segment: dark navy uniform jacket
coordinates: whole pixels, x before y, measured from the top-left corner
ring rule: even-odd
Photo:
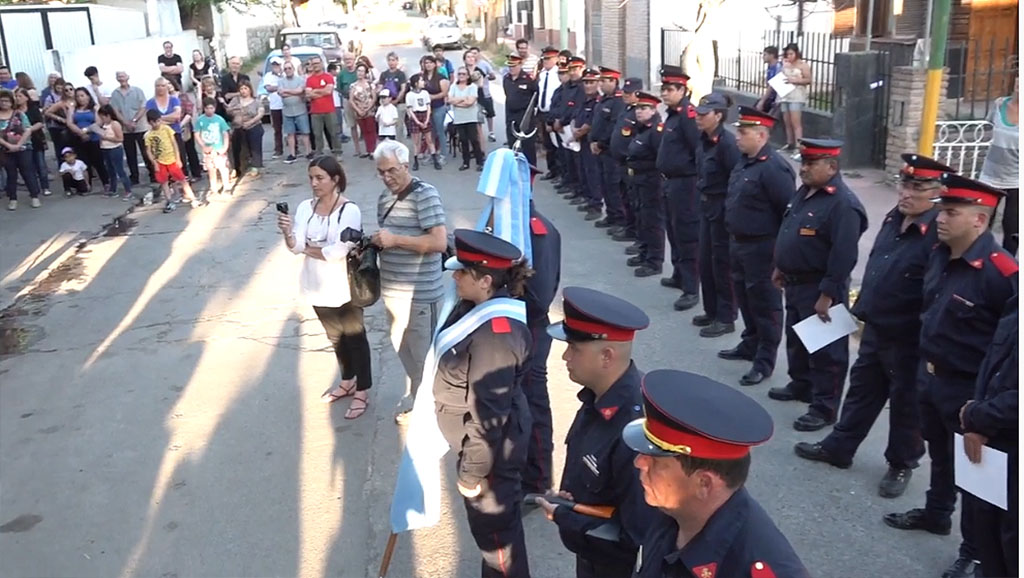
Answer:
[[[720,125],[712,137],[702,132],[700,139],[701,146],[698,152],[698,169],[697,190],[704,195],[724,195],[727,191],[732,170],[740,160],[741,154],[736,144],[736,137]]]
[[[671,178],[693,176],[697,174],[697,163],[696,159],[699,146],[700,132],[695,123],[696,109],[691,105],[688,97],[684,97],[678,106],[669,108],[663,129],[663,135],[657,161],[657,168],[664,176]]]
[[[996,241],[991,232],[984,232],[960,258],[950,260],[950,251],[947,245],[939,244],[931,254],[924,280],[924,295],[920,349],[922,358],[934,366],[935,374],[948,373],[953,377],[963,379],[970,388],[992,341],[996,328],[1008,301],[1016,293],[1017,275],[1017,263]],[[973,391],[953,391],[954,388],[943,388],[948,391],[932,392],[940,408],[957,413],[963,403]]]
[[[565,85],[559,85],[552,93],[549,107],[549,111],[546,117],[548,123],[553,124],[555,120],[560,119],[565,111],[565,100],[564,96],[565,90]]]
[[[548,311],[557,291],[560,281],[561,242],[559,232],[553,223],[531,206],[530,218],[532,253],[533,260],[531,266],[535,273],[527,280],[524,298],[527,310],[528,326],[546,328],[548,324]]]
[[[809,573],[786,538],[759,504],[744,488],[740,488],[708,521],[704,528],[680,550],[676,546],[678,526],[674,519],[664,514],[659,515],[644,540],[633,578],[702,578],[709,575],[718,578],[807,578]]]
[[[905,231],[901,231],[904,216],[894,207],[886,216],[876,237],[867,262],[858,298],[851,311],[859,319],[874,326],[878,331],[879,336],[888,341],[897,341],[912,347],[918,340],[921,326],[919,314],[922,310],[924,273],[933,249],[938,241],[936,220],[938,209],[934,208],[916,217]]]
[[[633,138],[637,123],[635,112],[635,105],[626,105],[616,120],[610,138],[610,152],[613,159],[620,163],[625,163],[629,145]]]
[[[620,542],[614,543],[588,536],[586,532],[608,521],[576,513],[561,505],[555,510],[554,519],[565,547],[596,565],[605,562],[629,566],[635,561],[637,549],[653,519],[660,514],[646,503],[638,472],[632,463],[636,453],[622,441],[622,430],[630,421],[643,416],[641,385],[642,374],[632,362],[629,368],[599,400],[590,389],[582,389],[577,396],[582,403],[566,437],[566,462],[560,489],[571,493],[577,503],[592,505],[610,505],[617,509],[612,521],[620,526]]]
[[[491,473],[495,461],[506,451],[505,442],[510,427],[529,428],[530,416],[525,396],[520,386],[524,372],[523,366],[532,345],[529,330],[525,324],[503,317],[483,324],[457,345],[441,355],[434,383],[435,403],[439,426],[446,439],[459,456],[458,481],[466,488],[473,488]],[[472,302],[464,301],[457,305],[443,327],[448,327],[473,308]]]
[[[801,186],[793,197],[779,232],[775,250],[776,266],[785,275],[822,275],[818,290],[837,302],[846,299],[846,292],[851,272],[857,262],[859,238],[867,228],[867,218],[865,210],[858,198],[846,185],[838,172],[825,186],[806,199],[809,186]]]
[[[598,144],[603,152],[610,149],[611,141],[616,122],[622,114],[626,107],[622,97],[622,90],[617,90],[613,93],[604,95],[599,99],[597,110],[595,111],[589,136],[590,141]]]
[[[1018,295],[1014,294],[1008,303],[979,372],[973,401],[964,412],[965,431],[981,433],[990,439],[988,444],[997,449],[1013,453],[1017,453],[1019,424],[1018,417],[1019,361],[1018,334],[1019,330]]]
[[[778,154],[770,144],[766,144],[755,156],[742,155],[730,174],[726,204],[726,227],[731,236],[776,238],[789,203],[793,198],[796,189],[794,172],[791,165]]]
[[[638,172],[655,172],[658,152],[662,137],[662,130],[659,117],[656,113],[647,125],[637,122],[635,126],[634,135],[628,147],[626,162],[627,167]]]
[[[587,125],[591,126],[591,131],[580,140],[581,145],[588,145],[590,141],[590,136],[592,132],[592,126],[598,106],[599,95],[596,93],[592,96],[586,96],[581,92],[582,104],[576,108],[576,113],[574,117],[575,125],[577,129],[581,128]]]
[[[503,80],[503,87],[506,97],[506,111],[513,116],[512,120],[518,124],[522,115],[528,108],[532,97],[538,93],[537,81],[521,69],[519,74],[516,78],[512,78],[511,74],[506,74]]]
[[[581,81],[574,81],[570,80],[560,86],[564,88],[562,93],[563,107],[560,111],[559,118],[564,126],[568,126],[576,116],[578,109],[582,106],[585,99],[583,86]]]

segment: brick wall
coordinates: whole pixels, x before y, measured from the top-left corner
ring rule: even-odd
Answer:
[[[626,36],[626,27],[625,10],[619,8],[620,0],[588,0],[588,14],[591,40],[588,44],[588,59],[594,66],[604,66],[623,71],[626,65],[625,51],[623,46]]]
[[[916,151],[920,132],[920,122],[923,112],[927,70],[906,66],[897,66],[892,69],[890,81],[890,107],[888,115],[888,135],[886,148],[885,171],[893,175],[904,165],[899,155],[909,151]],[[948,69],[944,74],[940,95],[940,102],[945,101],[948,84]]]
[[[651,28],[650,17],[650,0],[631,0],[624,6],[625,18],[624,26],[625,32],[622,48],[624,55],[625,65],[623,69],[626,77],[638,77],[644,81],[644,87],[651,88],[650,69],[650,60],[652,56],[650,41]]]

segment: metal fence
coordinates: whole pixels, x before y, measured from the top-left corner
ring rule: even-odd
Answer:
[[[986,118],[996,98],[1010,94],[1019,72],[1019,55],[1017,42],[1012,38],[998,39],[991,37],[949,43],[946,52],[946,64],[948,71],[947,101],[943,107],[943,113],[951,119],[960,120],[973,120]]]
[[[933,147],[933,158],[949,166],[968,178],[976,179],[980,174],[982,165],[991,145],[992,132],[992,125],[988,122],[981,119],[971,121],[941,121],[936,123],[936,132]]]
[[[763,49],[768,46],[777,46],[781,53],[786,44],[795,43],[800,47],[803,59],[811,68],[812,80],[808,93],[808,108],[830,113],[835,110],[835,54],[849,50],[850,38],[836,37],[828,33],[806,32],[800,35],[793,31],[778,31],[772,30],[756,35],[740,33],[735,43],[719,41],[717,51],[716,84],[743,92],[759,94],[764,92],[766,85],[766,65],[762,60]]]

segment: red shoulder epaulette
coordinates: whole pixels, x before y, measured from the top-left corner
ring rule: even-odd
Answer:
[[[662,132],[664,128],[664,124],[665,123],[661,122],[657,125],[656,129],[658,132]]]
[[[713,562],[708,564],[697,566],[692,569],[692,574],[698,578],[715,578],[717,567],[717,562]]]
[[[493,333],[498,334],[502,334],[511,333],[511,326],[507,317],[496,317],[491,320],[491,328]]]
[[[536,235],[546,235],[548,231],[544,223],[539,219],[535,217],[531,217],[530,221],[531,231]]]
[[[693,119],[696,117],[696,111],[695,107],[691,104],[690,103],[687,110],[687,114],[688,118]]]
[[[776,578],[776,575],[767,563],[762,561],[756,561],[751,568],[750,574],[751,578]]]
[[[824,187],[824,191],[828,193],[829,194],[834,194],[837,190],[835,186],[833,186],[829,185],[829,186]]]
[[[1013,274],[1018,272],[1019,267],[1017,262],[1008,254],[1000,252],[994,252],[990,255],[990,259],[1004,277],[1008,277]]]
[[[620,408],[616,406],[617,407],[608,407],[600,409],[600,412],[603,418],[607,421],[611,420],[618,410]]]

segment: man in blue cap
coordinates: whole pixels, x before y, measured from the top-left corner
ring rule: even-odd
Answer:
[[[854,455],[888,401],[889,407],[889,435],[884,457],[890,466],[879,485],[879,496],[893,498],[902,495],[925,450],[921,434],[917,399],[918,341],[921,328],[920,315],[923,299],[923,274],[932,251],[938,241],[935,220],[939,211],[932,201],[941,189],[940,177],[953,169],[927,157],[909,153],[902,155],[905,165],[901,171],[898,203],[886,216],[873,244],[860,291],[852,313],[864,323],[857,359],[850,372],[850,385],[842,405],[841,418],[827,437],[818,443],[799,442],[795,447],[796,454],[805,459],[824,462],[843,469],[851,467]]]
[[[556,505],[542,499],[536,501],[558,526],[560,536],[565,547],[576,554],[576,574],[578,578],[624,577],[631,573],[640,543],[656,512],[645,503],[637,472],[632,466],[635,453],[622,440],[621,433],[626,424],[641,416],[641,373],[632,360],[632,343],[635,333],[649,326],[648,316],[635,305],[616,297],[587,288],[568,287],[563,290],[565,321],[551,325],[548,330],[552,337],[567,342],[563,356],[570,379],[584,388],[577,395],[582,403],[566,438],[566,459],[558,497],[580,504],[614,507],[610,520],[583,514],[566,505]],[[603,526],[611,528],[606,537],[593,530]]]
[[[694,576],[700,578],[807,578],[808,572],[790,544],[756,500],[743,488],[751,465],[750,448],[768,441],[773,432],[772,418],[757,402],[728,386],[696,374],[674,370],[656,370],[645,375],[642,386],[645,416],[628,424],[621,435],[627,444],[640,454],[635,460],[647,503],[664,512],[651,525],[638,556],[633,576],[637,578],[660,578],[668,576]]]
[[[843,143],[835,140],[801,139],[801,159],[800,177],[803,182],[790,203],[776,242],[773,284],[784,289],[786,314],[786,343],[790,380],[786,386],[769,389],[769,397],[781,401],[802,401],[810,404],[807,413],[795,420],[793,427],[798,431],[817,431],[835,422],[849,364],[849,340],[846,336],[810,354],[791,327],[814,314],[825,323],[830,322],[829,309],[837,304],[846,304],[848,300],[850,276],[857,259],[859,238],[867,228],[866,212],[856,195],[846,185],[839,172],[839,157]]]
[[[620,188],[623,200],[624,221],[620,227],[611,227],[606,230],[614,241],[637,242],[637,220],[638,202],[634,195],[630,195],[626,163],[626,155],[636,127],[636,118],[635,109],[638,101],[637,93],[643,90],[643,83],[641,79],[633,77],[625,80],[622,86],[622,96],[623,108],[614,123],[609,142],[609,153],[620,174]],[[634,246],[629,248],[635,251],[627,254],[634,255],[640,250]]]

